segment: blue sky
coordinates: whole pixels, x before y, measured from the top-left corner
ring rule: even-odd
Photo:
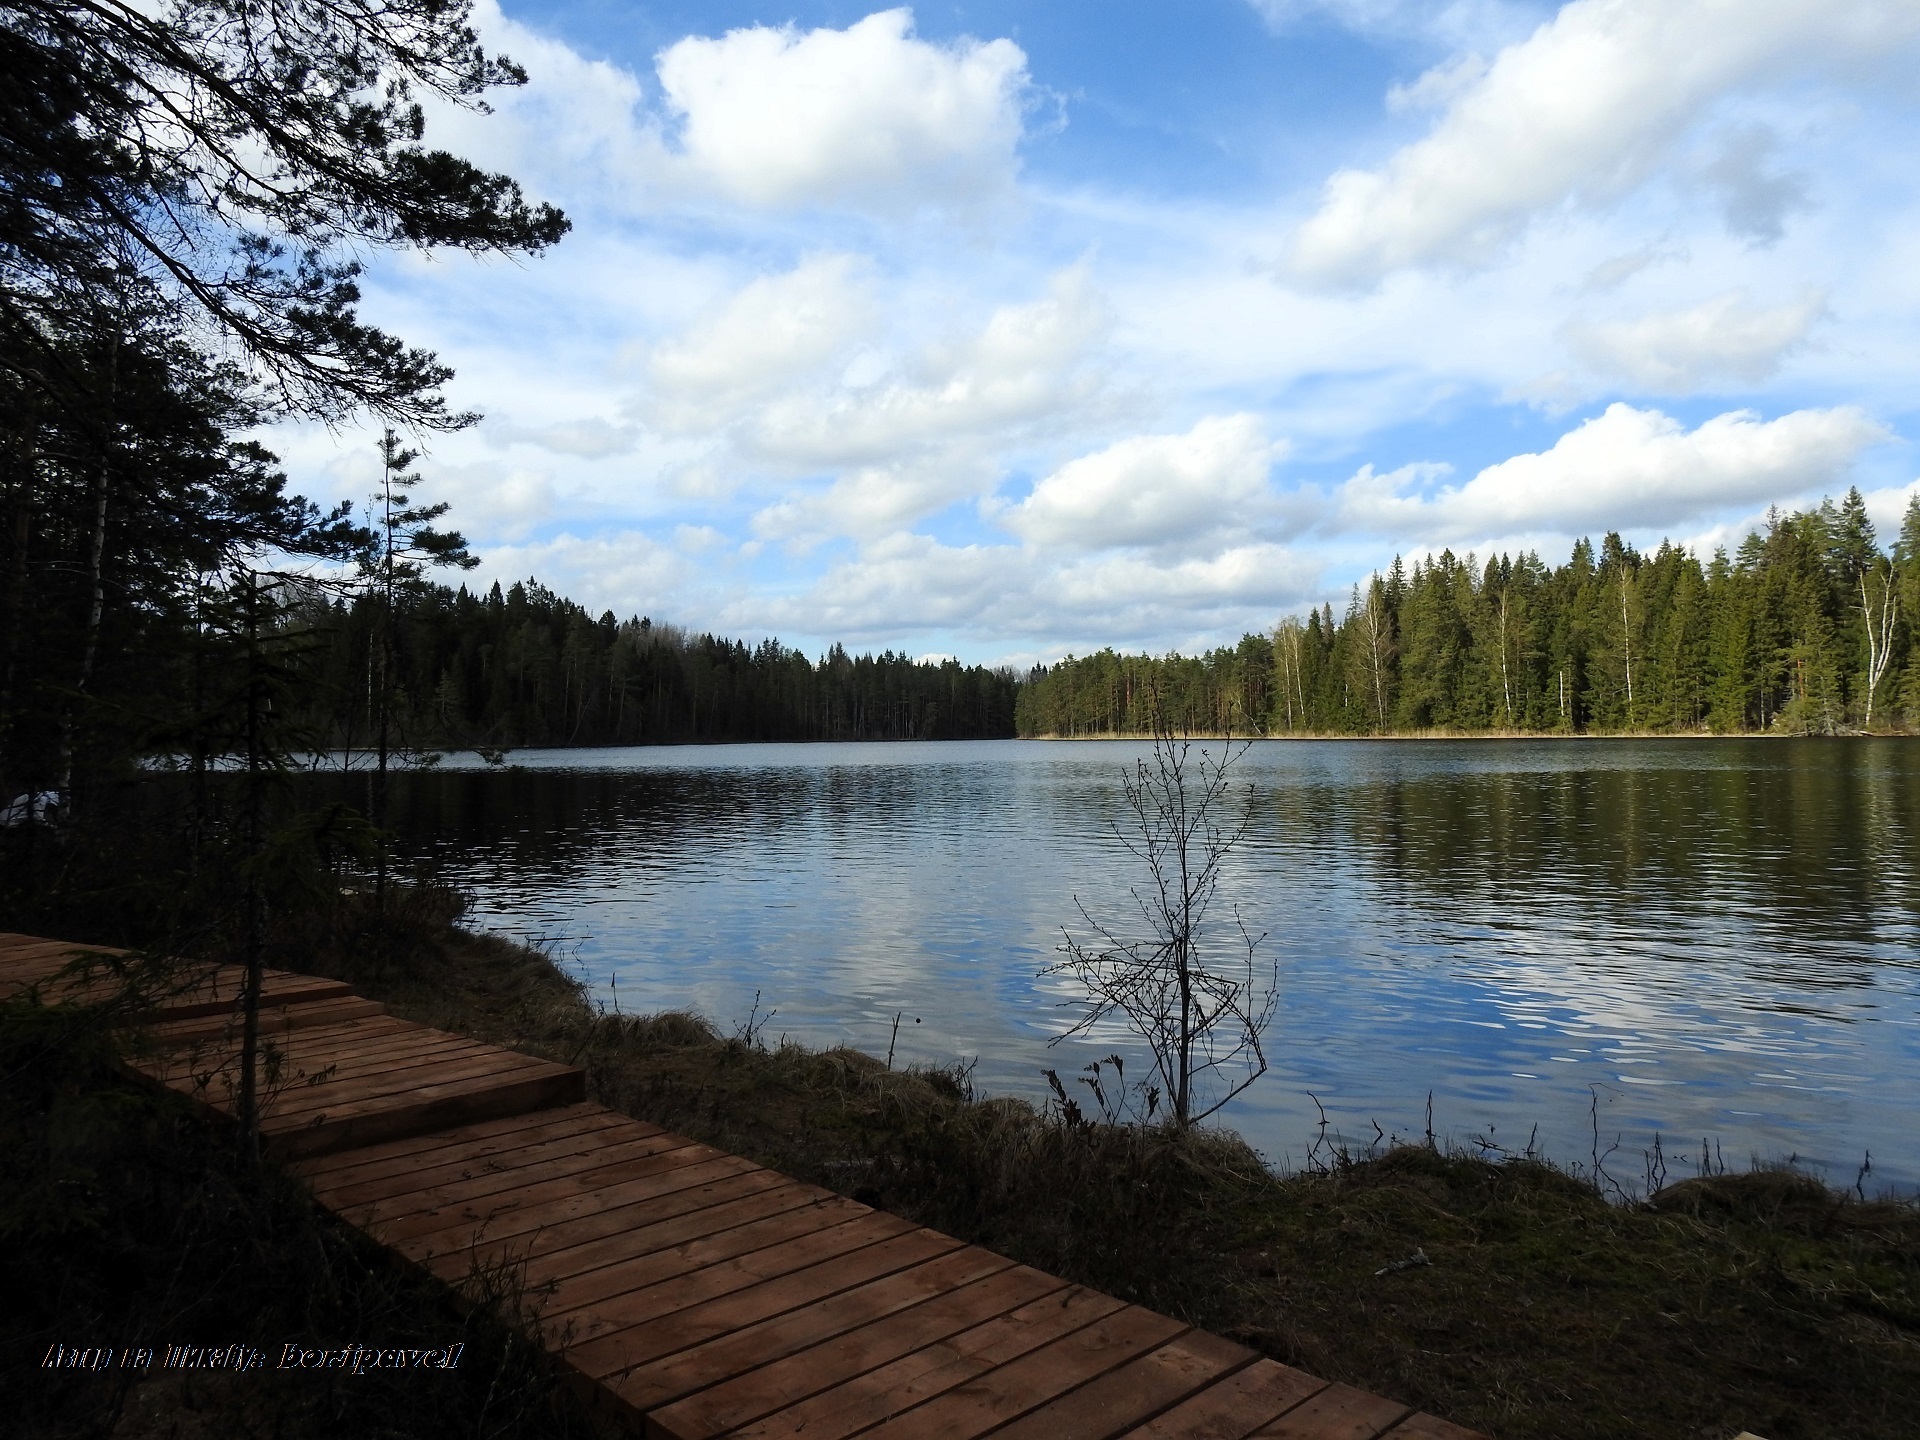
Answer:
[[[479,28],[532,77],[487,114],[435,113],[429,137],[511,174],[574,217],[573,235],[536,260],[383,256],[369,270],[367,313],[455,366],[451,398],[487,421],[429,445],[426,494],[451,501],[489,580],[533,576],[588,605],[736,635],[1024,663],[1107,645],[1156,651],[1224,643],[1347,590],[1394,555],[1532,548],[1557,562],[1575,537],[1616,527],[1643,544],[1668,537],[1709,552],[1765,515],[1858,484],[1890,533],[1920,474],[1920,207],[1917,0],[1188,0],[1184,3],[842,5],[480,1]],[[371,435],[291,428],[274,438],[299,489],[326,498],[364,496],[375,474]]]

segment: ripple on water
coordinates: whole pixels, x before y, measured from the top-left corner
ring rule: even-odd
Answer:
[[[1866,1148],[1883,1179],[1920,1182],[1907,1120],[1919,1087],[1920,747],[1899,741],[1257,743],[1240,768],[1252,788],[1253,825],[1222,886],[1281,969],[1283,1001],[1268,1043],[1273,1071],[1226,1116],[1273,1157],[1300,1156],[1318,1118],[1312,1091],[1342,1134],[1420,1133],[1430,1090],[1438,1123],[1459,1135],[1524,1136],[1534,1127],[1554,1154],[1588,1156],[1595,1120],[1633,1156],[1655,1134],[1716,1137],[1727,1152],[1811,1157],[1848,1179]],[[527,937],[547,937],[625,1010],[691,1005],[727,1024],[746,1016],[757,990],[778,1034],[885,1051],[896,1012],[906,1014],[898,1049],[914,1061],[978,1056],[977,1083],[1039,1097],[1043,1067],[1069,1071],[1115,1048],[1143,1063],[1117,1027],[1051,1046],[1076,1014],[1063,980],[1038,978],[1081,900],[1095,915],[1123,916],[1139,869],[1107,827],[1119,813],[1121,769],[1145,750],[1132,744],[986,742],[518,752],[514,770],[455,769],[405,776],[395,789],[403,847],[475,893],[481,922]]]

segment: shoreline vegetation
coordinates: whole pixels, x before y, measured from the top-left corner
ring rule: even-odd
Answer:
[[[351,891],[274,941],[277,962],[346,979],[399,1015],[583,1066],[600,1102],[1063,1275],[1216,1330],[1289,1364],[1411,1403],[1505,1440],[1540,1437],[1904,1436],[1920,1399],[1920,1204],[1834,1189],[1786,1168],[1626,1176],[1420,1137],[1356,1151],[1319,1143],[1300,1172],[1275,1173],[1229,1132],[1104,1123],[1088,1096],[1086,1109],[975,1094],[963,1067],[898,1069],[853,1049],[797,1046],[752,1018],[727,1028],[693,1014],[607,1015],[548,954],[459,928],[459,897],[428,884],[394,884],[383,915]],[[311,1209],[271,1166],[249,1172],[172,1106],[116,1098],[99,1049],[69,1044],[61,1064],[8,1070],[5,1116],[10,1150],[36,1161],[0,1184],[9,1294],[7,1362],[17,1391],[23,1356],[64,1333],[124,1337],[164,1315],[328,1340],[346,1315],[367,1344],[391,1334],[470,1343],[480,1366],[425,1399],[279,1377],[264,1385],[232,1376],[123,1384],[104,1432],[118,1436],[372,1433],[370,1404],[391,1403],[410,1434],[586,1435],[585,1422],[516,1329],[512,1276],[474,1276],[465,1307],[369,1259],[367,1247]],[[63,1435],[101,1414],[102,1386],[30,1384],[26,1435]],[[10,1006],[6,1035],[13,1056],[48,1019]],[[191,1267],[219,1253],[215,1286]]]

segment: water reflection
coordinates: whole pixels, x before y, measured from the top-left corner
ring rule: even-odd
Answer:
[[[1226,882],[1281,964],[1284,998],[1271,1043],[1275,1069],[1227,1118],[1276,1159],[1302,1153],[1317,1093],[1345,1133],[1419,1132],[1429,1089],[1442,1128],[1519,1143],[1535,1124],[1555,1154],[1586,1156],[1595,1094],[1604,1132],[1636,1153],[1653,1135],[1718,1137],[1730,1153],[1801,1154],[1847,1180],[1867,1148],[1882,1179],[1920,1180],[1906,1115],[1920,1072],[1915,960],[1920,931],[1920,748],[1904,742],[1678,742],[1260,743],[1242,764],[1253,791],[1254,827]],[[608,1002],[632,1009],[693,1005],[725,1023],[745,1017],[756,990],[778,1013],[773,1032],[885,1050],[895,1013],[905,1011],[901,1053],[931,1062],[977,1055],[983,1085],[1038,1095],[1042,1066],[1074,1067],[1126,1037],[1048,1048],[1072,1016],[1058,983],[1037,981],[1079,896],[1098,913],[1117,914],[1137,876],[1106,825],[1119,810],[1121,769],[1139,745],[985,742],[522,753],[522,769],[414,774],[395,788],[403,845],[476,893],[484,922],[522,935],[558,937]]]

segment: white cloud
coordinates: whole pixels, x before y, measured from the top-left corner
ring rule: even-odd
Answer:
[[[830,565],[807,595],[776,602],[760,610],[774,628],[869,638],[951,629],[981,627],[1008,610],[1009,597],[1024,597],[1029,589],[1027,560],[1015,546],[947,545],[923,535],[901,532],[876,540],[856,557]]]
[[[1347,526],[1387,534],[1413,535],[1434,543],[1530,530],[1578,533],[1588,530],[1661,527],[1693,519],[1718,506],[1758,503],[1838,486],[1858,454],[1890,433],[1858,408],[1806,409],[1765,422],[1751,411],[1729,411],[1690,430],[1661,412],[1615,403],[1540,453],[1523,454],[1486,468],[1464,484],[1425,496],[1405,493],[1410,480],[1421,478],[1402,471],[1380,477],[1365,469],[1342,489],[1340,521]]]
[[[1215,555],[1165,560],[1137,551],[1080,556],[1064,564],[1047,552],[1029,546],[945,544],[928,536],[897,531],[832,564],[808,592],[759,606],[749,601],[738,610],[738,623],[765,629],[839,635],[872,644],[911,633],[954,632],[984,637],[1025,636],[1035,641],[1035,652],[1054,655],[1113,642],[1201,644],[1203,635],[1263,628],[1280,609],[1316,594],[1321,572],[1318,561],[1271,543],[1252,541],[1225,546]]]
[[[909,364],[887,371],[871,384],[839,387],[824,395],[816,391],[792,391],[767,406],[754,420],[748,445],[758,455],[797,467],[887,466],[934,447],[991,436],[1003,441],[1043,417],[1056,423],[1094,392],[1098,378],[1085,372],[1086,353],[1107,330],[1106,310],[1082,266],[1057,274],[1043,299],[996,308],[980,332],[956,343],[928,346]]]
[[[877,317],[861,261],[843,253],[810,257],[788,272],[754,279],[684,333],[655,347],[645,365],[651,388],[644,409],[656,425],[670,432],[706,430],[726,426],[759,403],[794,387],[817,381],[828,366],[871,330]]]
[[[1057,606],[1080,616],[1118,617],[1131,610],[1132,620],[1121,620],[1119,628],[1145,629],[1164,628],[1173,614],[1224,609],[1244,612],[1248,607],[1279,606],[1302,599],[1311,591],[1319,573],[1318,565],[1275,543],[1252,541],[1228,547],[1216,555],[1163,562],[1139,554],[1116,554],[1087,559],[1064,567],[1044,586]]]
[[[753,516],[753,526],[757,534],[810,547],[840,534],[866,539],[890,533],[991,487],[995,471],[984,458],[963,454],[934,456],[928,462],[861,467],[837,478],[823,491],[801,494],[764,508]]]
[[[631,71],[610,62],[586,58],[570,46],[503,15],[497,0],[474,0],[473,21],[491,53],[507,53],[528,72],[528,85],[491,93],[487,115],[437,100],[429,101],[429,141],[481,163],[506,170],[545,198],[559,197],[571,204],[604,198],[606,190],[648,189],[669,163],[656,126],[646,114],[644,86]]]
[[[1727,92],[1779,70],[1831,57],[1877,57],[1920,32],[1920,7],[1874,0],[1574,0],[1525,40],[1502,49],[1482,78],[1460,93],[1426,136],[1394,154],[1379,170],[1342,169],[1328,180],[1320,209],[1293,235],[1286,268],[1302,281],[1335,286],[1366,286],[1403,267],[1432,264],[1487,265],[1538,215],[1573,201],[1608,201],[1638,184],[1705,107]],[[1755,208],[1736,222],[1763,229],[1783,200],[1750,199]]]
[[[658,618],[686,605],[702,575],[692,560],[640,531],[630,531],[584,537],[568,533],[524,544],[490,546],[475,579],[481,586],[496,580],[506,585],[531,576],[593,612],[610,609],[620,618],[643,613]]]
[[[1025,499],[998,512],[1003,524],[1031,543],[1080,549],[1176,544],[1228,528],[1244,529],[1269,497],[1268,474],[1283,448],[1268,439],[1261,419],[1248,413],[1204,418],[1185,434],[1135,436],[1071,461],[1040,481]]]
[[[1810,292],[1797,301],[1773,308],[1754,307],[1745,292],[1735,289],[1682,310],[1652,313],[1633,319],[1598,323],[1575,319],[1564,332],[1575,353],[1596,372],[1625,380],[1643,391],[1683,393],[1717,382],[1759,383],[1776,372],[1784,356],[1800,345],[1827,310],[1824,292]]]
[[[963,202],[993,193],[1011,181],[1027,83],[1026,56],[1011,40],[962,40],[943,47],[914,38],[912,11],[903,7],[871,15],[844,30],[754,27],[730,31],[720,39],[689,37],[662,51],[656,62],[667,105],[681,118],[680,153],[686,164],[732,198],[752,205],[781,207],[840,203]]]
[[[580,420],[558,421],[536,427],[506,423],[485,423],[482,428],[483,437],[495,446],[528,445],[554,453],[592,460],[633,451],[638,437],[632,427],[613,423],[599,417],[588,417]]]

